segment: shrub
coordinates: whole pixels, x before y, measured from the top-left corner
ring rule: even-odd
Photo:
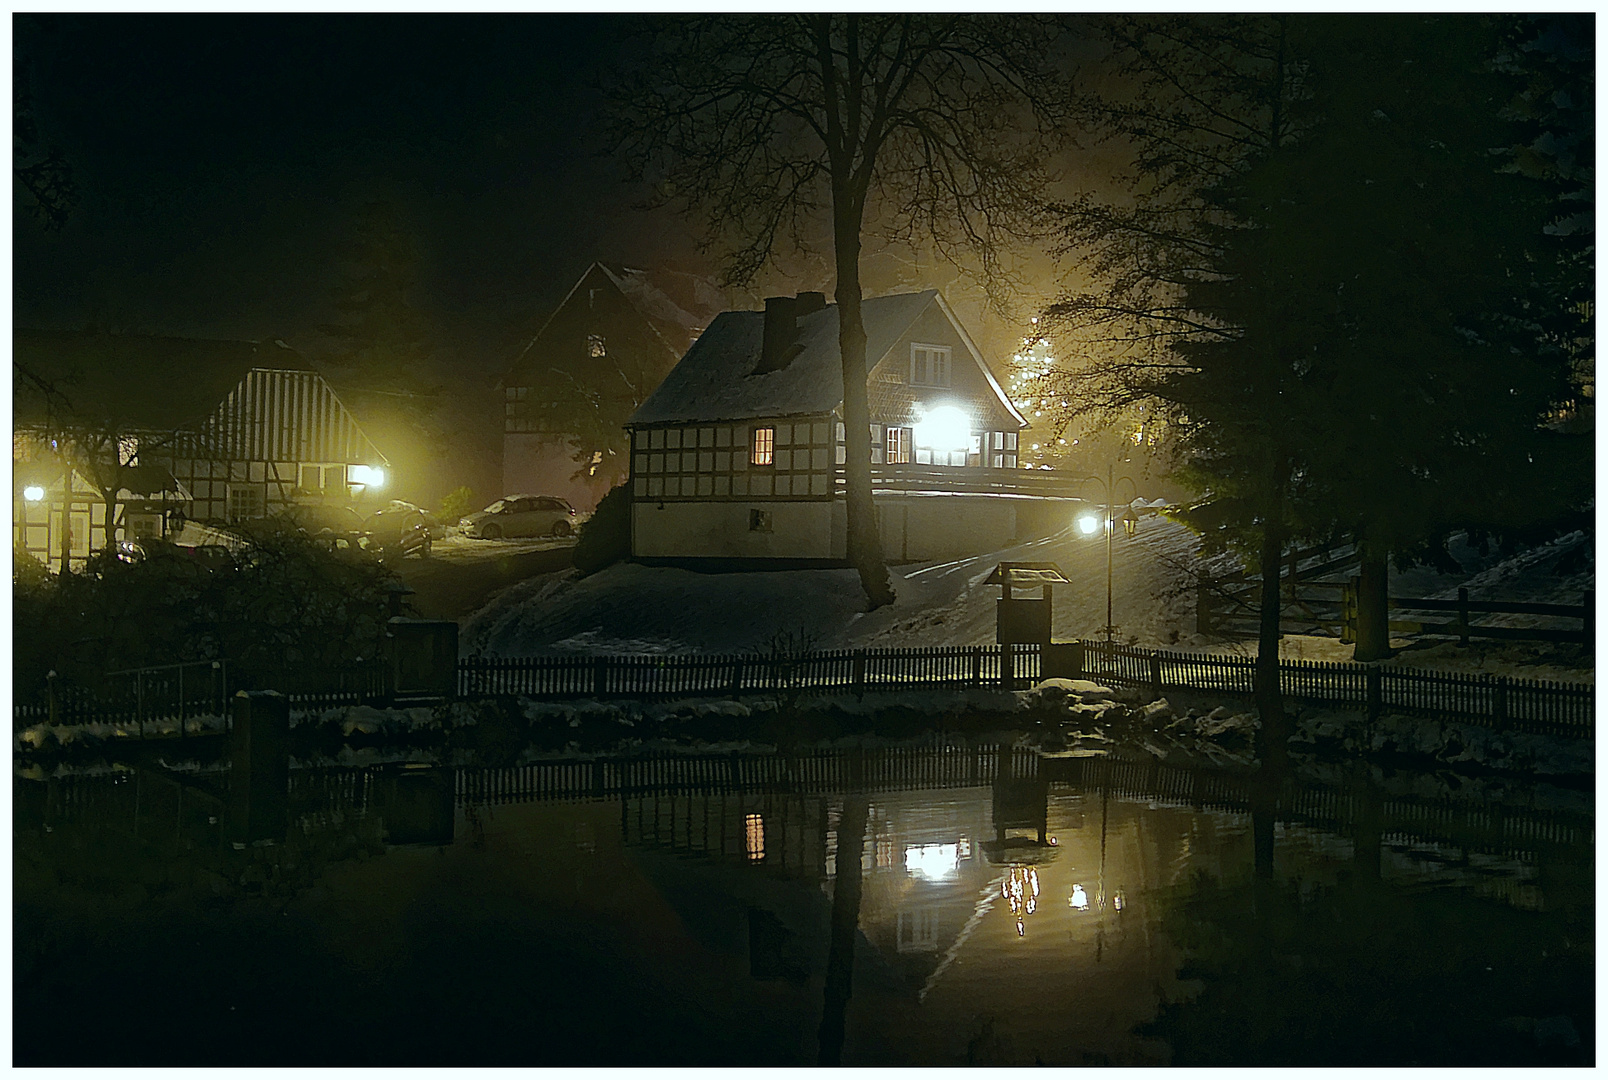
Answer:
[[[474,492],[467,486],[461,486],[443,496],[440,505],[440,516],[443,524],[452,525],[456,523],[473,509]]]
[[[585,574],[594,573],[630,556],[631,516],[631,493],[626,483],[622,483],[609,491],[600,502],[591,518],[584,523],[572,556],[573,565]]]

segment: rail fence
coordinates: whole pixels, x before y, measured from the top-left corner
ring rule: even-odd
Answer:
[[[803,692],[854,693],[975,687],[1017,690],[1049,677],[1084,678],[1115,686],[1247,696],[1254,692],[1255,661],[1252,657],[1156,650],[1091,640],[1041,646],[1033,645],[812,651],[788,655],[551,656],[461,659],[457,666],[457,696],[466,700],[506,695],[551,700],[583,698],[670,699],[698,696],[795,695]],[[1507,730],[1589,739],[1594,734],[1594,683],[1520,679],[1384,665],[1281,660],[1281,691],[1293,703],[1456,720]],[[13,720],[18,728],[48,720],[60,723],[96,721],[124,725],[134,734],[178,717],[180,732],[194,726],[189,718],[221,709],[231,673],[225,668],[185,674],[186,664],[150,670],[93,689],[52,686],[50,702],[16,703]],[[301,710],[391,702],[385,665],[375,663],[339,670],[285,672],[267,681]]]

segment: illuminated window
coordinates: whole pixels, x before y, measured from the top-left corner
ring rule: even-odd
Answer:
[[[774,461],[774,451],[775,429],[770,427],[754,428],[750,461],[754,465],[772,465]]]
[[[604,338],[598,335],[590,335],[588,338],[588,352],[590,357],[595,358],[601,358],[606,357],[607,353]]]
[[[885,459],[888,464],[896,464],[909,463],[911,459],[912,437],[912,429],[904,427],[890,427],[886,428],[886,454]]]
[[[947,347],[916,344],[912,346],[911,384],[921,386],[948,387],[950,383],[950,362],[951,350]]]
[[[133,465],[137,463],[139,441],[137,437],[132,435],[119,436],[118,445],[119,465]]]
[[[745,818],[745,848],[749,861],[759,861],[765,859],[765,848],[764,825],[762,816],[758,814],[747,814]]]

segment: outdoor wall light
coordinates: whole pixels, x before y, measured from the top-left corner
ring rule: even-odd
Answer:
[[[352,465],[349,470],[349,480],[351,484],[377,488],[382,487],[385,481],[385,474],[383,469],[377,466],[359,465]]]
[[[1099,530],[1101,522],[1100,518],[1091,513],[1080,516],[1077,520],[1078,529],[1084,536],[1093,535]]]
[[[940,451],[964,452],[971,448],[971,418],[964,410],[952,405],[944,405],[930,409],[914,426],[914,440],[917,446]]]
[[[45,489],[37,485],[29,485],[24,488],[23,495],[25,501],[32,502],[39,502],[43,500],[45,496]]]

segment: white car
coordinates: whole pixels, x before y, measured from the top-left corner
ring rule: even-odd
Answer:
[[[558,497],[520,494],[506,496],[483,509],[460,519],[459,526],[466,537],[495,540],[504,538],[546,536],[562,538],[574,534],[583,519],[567,501]]]

